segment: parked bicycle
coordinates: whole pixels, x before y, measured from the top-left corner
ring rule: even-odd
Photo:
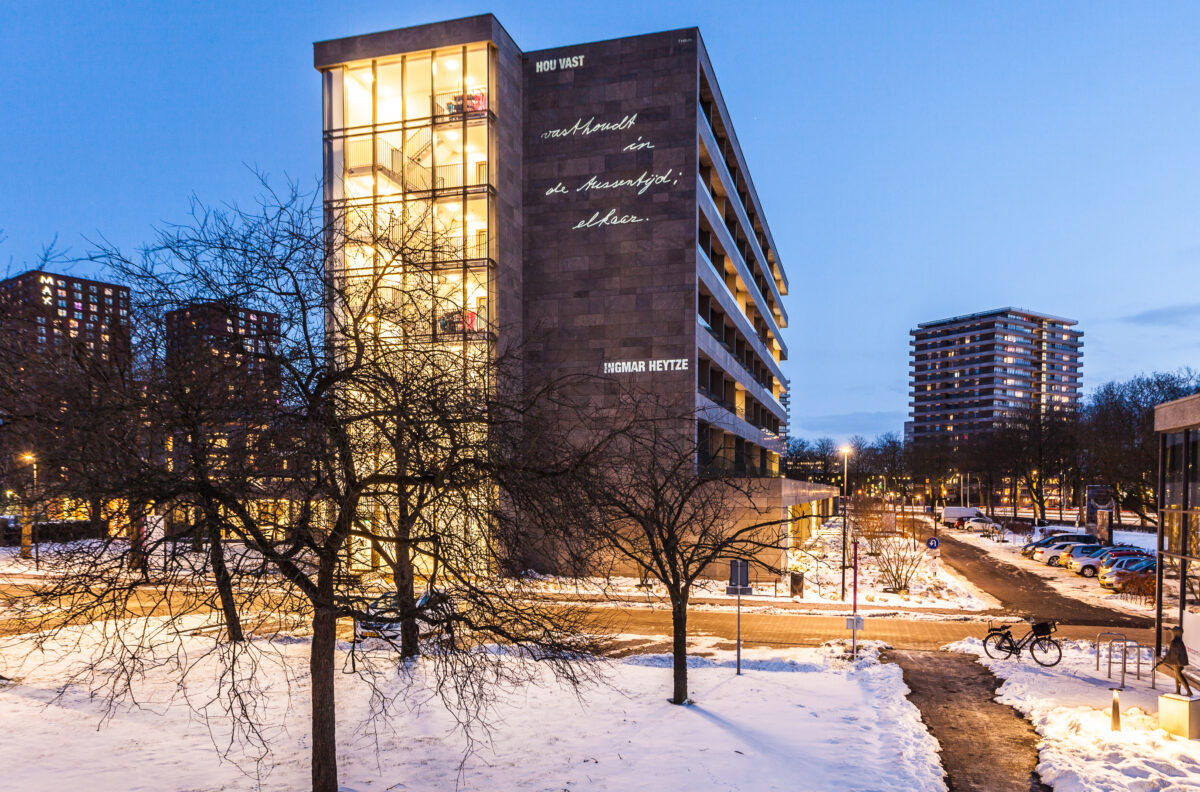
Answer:
[[[1057,630],[1057,624],[1054,620],[1042,622],[1032,622],[1029,631],[1019,639],[1014,639],[1010,625],[990,626],[987,637],[983,640],[983,647],[986,654],[993,659],[1007,659],[1019,655],[1026,647],[1034,661],[1045,667],[1057,665],[1061,660],[1062,652],[1060,643],[1049,636]]]

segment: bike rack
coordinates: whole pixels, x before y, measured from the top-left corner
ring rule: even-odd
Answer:
[[[1111,646],[1112,640],[1119,639],[1123,641],[1127,640],[1127,636],[1123,633],[1111,632],[1102,632],[1097,635],[1095,644],[1096,654],[1096,670],[1098,671],[1100,667],[1100,654],[1099,650],[1102,642],[1101,639],[1106,636],[1110,636],[1109,642],[1108,640],[1110,657],[1111,657]],[[1111,672],[1108,677],[1111,678]]]
[[[1140,682],[1141,676],[1141,651],[1150,647],[1142,647],[1138,641],[1129,639],[1123,633],[1103,632],[1097,635],[1096,648],[1096,669],[1099,670],[1101,637],[1110,636],[1109,640],[1105,642],[1108,647],[1108,657],[1107,678],[1112,680],[1113,647],[1118,642],[1122,645],[1121,660],[1121,683],[1120,688],[1124,690],[1127,670],[1128,649],[1133,648],[1135,652],[1136,665],[1135,676]],[[1152,689],[1156,687],[1153,669],[1151,669],[1151,683]]]

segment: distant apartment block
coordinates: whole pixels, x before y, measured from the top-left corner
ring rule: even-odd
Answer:
[[[130,347],[129,290],[123,286],[37,270],[32,270],[0,282],[0,305],[4,311],[3,325],[9,349],[21,349],[24,354],[47,359],[70,352],[77,361],[89,360],[105,367],[127,361]]]
[[[906,438],[911,442],[941,442],[955,444],[998,427],[1020,411],[1037,405],[1046,410],[1075,410],[1078,406],[1081,383],[1082,332],[1076,329],[1077,321],[1010,307],[922,323],[910,333],[910,421],[906,423]]]
[[[271,357],[279,344],[280,315],[217,302],[199,302],[166,313],[167,366],[177,374],[186,372],[193,378],[201,378],[216,386],[245,395],[252,393],[276,394],[279,386],[279,364]]]

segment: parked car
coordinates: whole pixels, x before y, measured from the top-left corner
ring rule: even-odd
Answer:
[[[1139,548],[1127,546],[1112,546],[1101,548],[1091,556],[1083,557],[1074,559],[1074,564],[1069,568],[1075,573],[1085,577],[1094,577],[1100,572],[1103,565],[1111,559],[1134,556],[1144,558],[1149,556]]]
[[[1101,552],[1107,548],[1099,545],[1085,544],[1077,544],[1070,549],[1070,552],[1061,556],[1059,562],[1059,566],[1070,571],[1075,571],[1076,565],[1080,560],[1091,557]]]
[[[1025,544],[1022,548],[1021,553],[1026,557],[1032,557],[1037,549],[1057,543],[1069,541],[1073,541],[1086,544],[1098,544],[1098,540],[1094,536],[1087,534],[1060,534],[1058,535],[1043,537],[1044,538]]]
[[[19,515],[0,515],[0,545],[15,545],[20,543],[21,525]]]
[[[1075,541],[1053,544],[1038,549],[1034,555],[1034,560],[1044,563],[1049,566],[1058,566],[1060,557],[1064,553],[1069,553],[1071,548],[1080,543]]]
[[[959,521],[965,521],[974,517],[981,517],[985,516],[981,510],[977,507],[954,507],[948,506],[943,509],[940,519],[943,524],[949,526],[953,525],[957,526]]]
[[[1083,562],[1112,550],[1110,546],[1096,545],[1087,545],[1080,548],[1073,549],[1072,553],[1069,558],[1064,559],[1059,563],[1072,572],[1079,573]]]
[[[985,516],[969,518],[964,522],[963,527],[966,530],[976,532],[989,532],[994,531],[999,527],[996,522]]]
[[[1109,554],[1100,564],[1098,572],[1102,575],[1121,565],[1129,559],[1152,559],[1154,557],[1144,551],[1139,550],[1135,552],[1124,554]]]
[[[1143,558],[1127,557],[1119,560],[1109,571],[1100,574],[1098,579],[1101,586],[1107,588],[1118,589],[1123,582],[1132,576],[1143,573],[1155,573],[1157,569],[1157,560],[1152,558]]]

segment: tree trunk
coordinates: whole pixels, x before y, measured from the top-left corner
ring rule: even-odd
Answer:
[[[416,657],[419,653],[419,630],[416,618],[414,572],[411,555],[406,543],[398,539],[395,551],[395,566],[393,570],[394,584],[397,595],[400,614],[400,652],[402,658]]]
[[[104,522],[102,512],[102,503],[100,497],[94,495],[89,498],[88,508],[89,512],[90,533],[92,537],[102,539],[107,538],[107,533],[104,529]]]
[[[244,640],[244,636],[234,597],[233,587],[230,574],[226,565],[219,530],[215,525],[209,522],[210,558],[215,580],[230,641],[237,642]]]
[[[19,556],[23,559],[29,559],[33,557],[32,528],[33,510],[29,507],[22,504],[22,510],[21,531]]]
[[[687,593],[682,593],[672,597],[673,657],[673,696],[670,703],[679,704],[685,704],[688,698],[687,643]]]
[[[312,732],[311,768],[312,792],[338,792],[337,767],[335,689],[336,610],[334,604],[333,575],[336,562],[334,558],[323,558],[317,578],[317,594],[314,600],[313,633],[310,655],[310,678],[312,702],[311,722]]]

